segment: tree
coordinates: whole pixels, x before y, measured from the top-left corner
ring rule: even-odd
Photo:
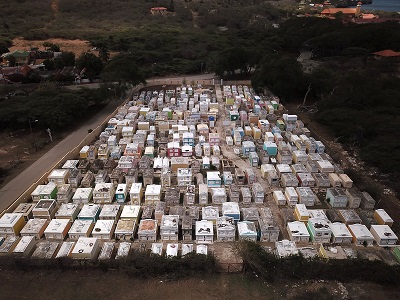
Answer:
[[[108,45],[105,43],[103,43],[99,48],[99,56],[102,60],[103,62],[107,62],[110,58],[110,54],[108,49]]]
[[[2,41],[0,41],[0,54],[7,53],[9,52],[8,46],[6,42]]]
[[[8,60],[8,64],[11,68],[12,67],[16,66],[16,58],[12,55],[8,55],[6,59]]]
[[[91,53],[86,52],[86,53],[81,54],[76,61],[76,66],[81,70],[85,69],[85,73],[89,79],[92,79],[102,71],[104,65],[101,59],[95,55]]]
[[[60,46],[56,44],[49,42],[44,42],[43,45],[45,48],[47,50],[55,52],[60,52],[61,50],[60,51]]]
[[[129,83],[133,85],[140,83],[145,83],[145,80],[142,71],[139,69],[133,56],[128,54],[120,54],[109,61],[104,68],[101,74],[102,79],[106,81],[117,81],[121,84]]]
[[[261,68],[255,74],[252,79],[252,85],[255,89],[260,90],[267,87],[275,94],[279,97],[288,99],[289,98],[299,97],[303,98],[307,88],[307,83],[305,80],[301,67],[294,57],[289,56],[271,55],[264,59],[264,63],[261,63]]]
[[[75,64],[75,54],[72,52],[68,52],[68,51],[66,52],[62,52],[58,57],[54,59],[54,67],[57,69],[61,69],[67,66],[74,66]]]

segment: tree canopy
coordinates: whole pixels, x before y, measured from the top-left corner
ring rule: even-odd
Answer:
[[[103,80],[112,82],[116,81],[123,84],[128,83],[135,85],[139,83],[146,83],[142,71],[138,67],[135,59],[133,55],[127,54],[120,54],[109,61],[105,66],[101,74],[101,77]]]

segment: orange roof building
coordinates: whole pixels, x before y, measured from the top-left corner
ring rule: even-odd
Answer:
[[[372,53],[374,55],[384,57],[400,57],[400,52],[392,51],[394,50],[386,49],[388,50],[384,50]]]
[[[349,17],[359,17],[361,14],[361,4],[359,1],[356,8],[326,8],[320,12],[321,16],[332,17],[337,13],[341,12],[342,13],[346,16]]]

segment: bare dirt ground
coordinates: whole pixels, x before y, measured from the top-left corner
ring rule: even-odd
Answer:
[[[84,40],[70,40],[58,38],[54,38],[45,40],[27,40],[20,38],[16,38],[12,40],[13,45],[9,48],[10,52],[18,49],[23,50],[23,49],[28,50],[33,47],[37,47],[40,49],[44,49],[43,44],[44,42],[48,42],[59,45],[62,51],[70,51],[75,53],[77,57],[83,53],[90,51],[91,47],[88,41]]]
[[[91,270],[67,271],[14,271],[0,272],[0,285],[3,299],[151,299],[201,299],[205,300],[212,299],[399,299],[400,295],[399,287],[387,287],[374,284],[354,282],[350,284],[333,281],[305,281],[269,283],[257,278],[238,274],[232,275],[216,275],[205,278],[191,278],[179,280],[167,280],[163,278],[153,279],[143,279],[131,278],[124,274],[117,271],[106,272]]]

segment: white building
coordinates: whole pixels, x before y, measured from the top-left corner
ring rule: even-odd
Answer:
[[[256,242],[257,240],[257,232],[256,227],[254,222],[250,221],[240,221],[242,222],[237,222],[238,234],[240,240],[248,240]]]
[[[93,202],[102,204],[105,203],[111,203],[113,200],[115,193],[115,189],[113,184],[111,183],[97,183],[93,191]]]
[[[111,240],[114,234],[115,225],[115,221],[113,220],[98,220],[95,225],[92,232],[92,236],[103,240]]]
[[[178,239],[178,234],[179,216],[177,215],[163,215],[161,219],[160,228],[160,232],[161,240],[168,240],[166,241],[172,240],[177,241]]]
[[[196,221],[195,228],[196,242],[200,244],[208,244],[213,243],[214,237],[214,233],[213,222],[211,221],[206,220],[202,220],[200,221]]]
[[[101,211],[99,215],[99,219],[106,220],[115,220],[119,217],[121,210],[121,206],[118,204],[104,204]]]
[[[306,226],[303,222],[297,221],[293,222],[288,222],[287,225],[287,229],[289,236],[290,237],[292,241],[299,242],[309,242],[310,236]]]
[[[4,237],[12,235],[19,236],[19,234],[21,230],[25,225],[25,221],[24,217],[22,213],[5,213],[0,219],[0,237]]]
[[[332,233],[332,242],[334,243],[338,243],[342,244],[347,243],[351,243],[352,241],[352,236],[346,225],[342,223],[336,222],[335,223],[331,223],[330,226]]]
[[[133,204],[140,205],[141,203],[143,192],[142,183],[132,183],[132,185],[130,191],[130,198],[131,204]]]
[[[93,237],[80,237],[76,243],[71,253],[71,257],[73,258],[82,259],[95,259],[99,253],[100,249],[100,244],[98,239]]]
[[[49,224],[45,230],[44,233],[46,239],[52,239],[63,240],[66,236],[71,226],[71,222],[67,219],[53,219]]]
[[[375,240],[379,246],[395,245],[397,242],[398,238],[391,228],[387,225],[371,225],[370,231],[373,236],[374,236]]]
[[[72,224],[68,232],[69,238],[76,240],[80,238],[78,237],[89,237],[92,232],[94,224],[91,220],[82,220],[76,219]]]
[[[145,193],[145,204],[155,204],[161,200],[161,185],[157,185],[151,184],[152,185],[147,185]]]
[[[375,240],[374,237],[365,225],[361,224],[352,224],[348,226],[348,228],[352,236],[352,240],[355,245],[362,246],[366,245],[367,246],[372,246]]]
[[[216,223],[217,237],[217,241],[222,242],[226,241],[230,242],[235,241],[236,232],[236,228],[233,217],[223,216],[218,218],[217,219]]]

